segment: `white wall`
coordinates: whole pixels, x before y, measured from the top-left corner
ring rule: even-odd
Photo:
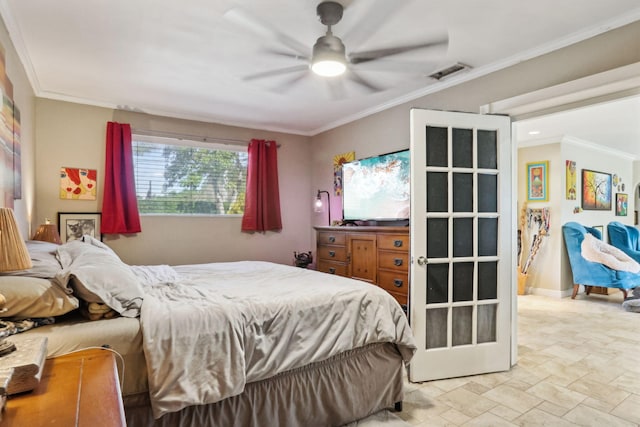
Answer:
[[[533,262],[527,280],[527,291],[531,293],[557,297],[570,295],[573,285],[569,261],[564,244],[561,227],[566,222],[575,221],[587,226],[603,226],[603,239],[607,241],[607,224],[612,221],[618,221],[627,224],[633,224],[634,195],[633,174],[633,160],[627,156],[608,150],[593,143],[566,136],[555,142],[518,149],[518,208],[520,213],[522,202],[526,200],[527,183],[526,170],[526,163],[549,160],[549,202],[527,202],[527,206],[532,209],[546,207],[550,209],[551,222],[549,236],[545,238],[544,242]],[[582,195],[581,174],[583,168],[617,175],[625,187],[624,191],[615,188],[612,193],[612,208],[608,210],[581,210]],[[566,200],[566,160],[576,161],[576,200]],[[628,216],[615,216],[615,194],[620,192],[629,194]]]
[[[552,294],[547,290],[559,290],[559,273],[561,269],[561,252],[562,248],[561,225],[561,199],[563,192],[561,173],[565,170],[561,167],[563,163],[561,157],[561,144],[557,142],[518,149],[518,225],[522,212],[523,204],[526,203],[526,207],[532,209],[549,208],[550,222],[549,234],[543,238],[541,246],[532,261],[528,270],[527,284],[528,292],[532,292],[532,288],[538,289],[538,293],[545,293]],[[548,161],[548,188],[549,200],[542,202],[527,201],[527,163],[537,162]],[[523,252],[525,257],[529,254],[530,240],[524,239]]]

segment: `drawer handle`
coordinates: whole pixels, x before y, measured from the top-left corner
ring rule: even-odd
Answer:
[[[329,251],[328,253],[330,257],[335,257],[335,251]]]
[[[403,241],[401,240],[394,240],[394,246],[397,247],[402,247],[403,243]]]
[[[403,280],[401,279],[394,279],[394,286],[395,286],[399,288],[403,286]]]
[[[336,240],[335,236],[329,236],[328,239],[329,242],[334,243]]]
[[[331,274],[335,274],[336,270],[334,267],[330,267],[329,269],[329,273]]]
[[[394,261],[394,265],[397,266],[402,266],[403,262],[404,261],[400,258],[395,258]]]

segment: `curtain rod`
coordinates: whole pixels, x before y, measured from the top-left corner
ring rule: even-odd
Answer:
[[[132,134],[135,134],[148,136],[167,137],[182,140],[184,139],[189,140],[203,142],[215,142],[232,145],[239,145],[248,146],[249,141],[237,139],[213,137],[198,135],[194,135],[171,132],[163,131],[157,131],[132,128]]]

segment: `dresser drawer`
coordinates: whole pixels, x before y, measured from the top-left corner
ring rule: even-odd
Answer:
[[[317,271],[342,276],[347,276],[347,269],[346,264],[338,262],[328,261],[322,259],[318,261],[317,267]]]
[[[346,233],[342,232],[336,232],[322,231],[318,233],[318,245],[345,245],[346,241]]]
[[[378,251],[378,269],[389,269],[398,271],[407,272],[408,270],[408,260],[409,258],[408,253],[385,251]]]
[[[408,273],[395,272],[389,271],[379,271],[378,280],[378,285],[382,288],[388,291],[393,294],[400,294],[406,296],[408,293],[408,288],[409,284],[408,279]]]
[[[328,260],[339,261],[343,262],[346,261],[346,248],[338,246],[318,246],[318,258],[321,260]]]
[[[378,242],[378,248],[384,250],[393,250],[406,251],[408,254],[409,248],[409,235],[380,234],[377,236]]]
[[[406,314],[407,309],[408,299],[407,295],[400,294],[393,292],[389,292],[398,302],[403,308]]]

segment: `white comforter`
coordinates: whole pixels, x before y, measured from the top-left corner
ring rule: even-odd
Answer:
[[[244,261],[240,262],[180,266],[173,269],[165,266],[157,269],[136,267],[136,274],[143,279],[145,292],[141,315],[145,356],[147,360],[150,395],[155,418],[191,405],[212,403],[241,393],[247,383],[267,378],[284,371],[326,359],[347,350],[378,342],[396,342],[405,361],[409,361],[415,350],[412,334],[405,316],[400,307],[391,296],[379,288],[362,282],[303,269],[270,263]]]

